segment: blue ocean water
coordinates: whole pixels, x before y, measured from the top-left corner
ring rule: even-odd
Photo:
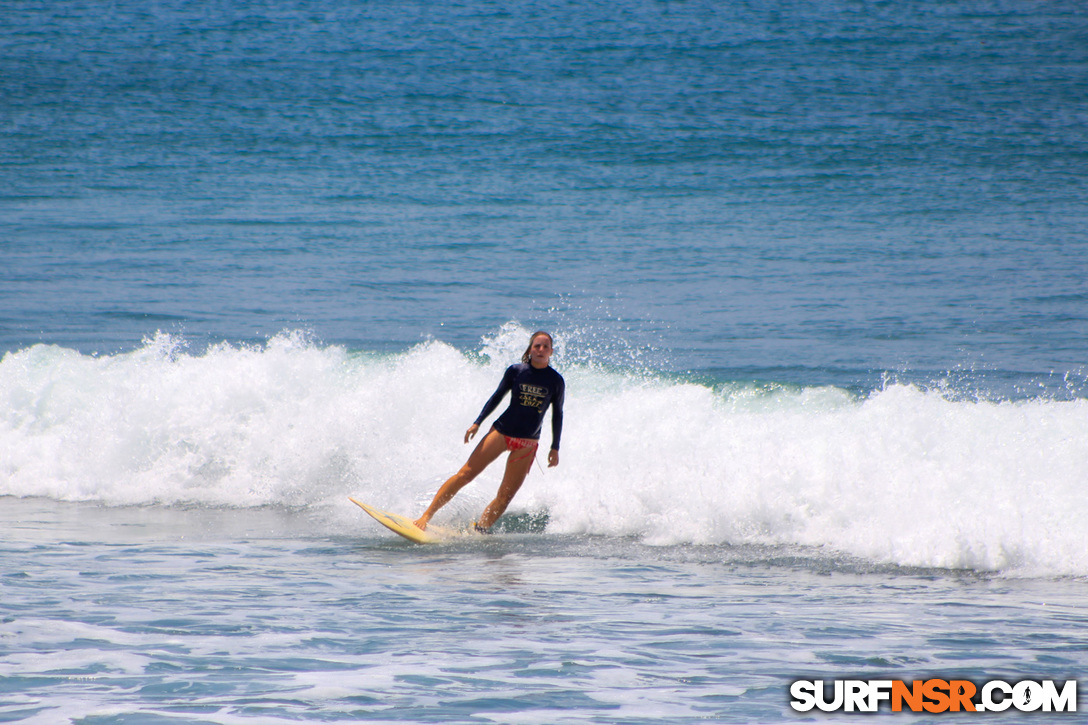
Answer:
[[[1075,679],[1088,666],[1088,260],[1088,9],[1074,1],[578,2],[110,1],[49,2],[0,2],[0,721],[39,723],[432,722],[779,722],[805,718],[789,709],[788,685],[797,678]],[[349,494],[404,513],[418,511],[468,452],[459,439],[502,373],[538,327],[554,331],[569,395],[561,466],[532,473],[495,538],[422,549],[392,539],[346,500]],[[440,514],[447,524],[471,521],[498,485],[491,470]],[[960,715],[896,715],[907,722],[955,721]],[[1036,722],[1045,716],[1007,712],[1001,722]]]

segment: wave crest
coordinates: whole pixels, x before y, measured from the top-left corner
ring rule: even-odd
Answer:
[[[821,547],[869,559],[906,565],[1087,575],[1088,494],[1083,487],[1083,462],[1088,459],[1088,401],[1037,399],[1001,402],[958,400],[916,386],[893,384],[865,396],[830,386],[704,384],[606,369],[580,361],[556,359],[569,383],[562,466],[533,472],[511,512],[547,511],[550,532],[634,536],[649,544],[786,544]],[[100,502],[111,505],[287,506],[333,508],[353,493],[398,510],[414,511],[469,453],[460,437],[496,384],[498,372],[521,353],[530,331],[511,323],[483,341],[480,350],[469,353],[432,341],[395,355],[355,353],[288,331],[257,347],[219,345],[193,355],[176,336],[157,334],[137,350],[112,356],[92,356],[41,344],[5,355],[0,364],[0,495]],[[491,494],[501,472],[489,469],[444,515],[460,516]]]

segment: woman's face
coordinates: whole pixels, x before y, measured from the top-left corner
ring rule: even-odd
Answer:
[[[530,363],[535,368],[543,368],[548,366],[553,352],[552,341],[547,335],[538,335],[531,341],[530,352]]]

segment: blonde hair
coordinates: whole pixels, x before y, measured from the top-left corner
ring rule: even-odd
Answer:
[[[535,338],[541,335],[547,336],[554,350],[554,340],[551,334],[542,330],[538,330],[531,335],[528,347],[526,349],[521,358],[522,363],[529,363],[531,359],[531,355],[532,345]]]

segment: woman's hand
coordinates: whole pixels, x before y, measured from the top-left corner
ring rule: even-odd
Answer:
[[[472,424],[467,430],[465,434],[464,442],[467,444],[470,440],[472,438],[478,433],[479,427],[477,424]]]
[[[557,466],[559,463],[559,455],[558,450],[550,449],[548,455],[548,466],[549,468]]]

